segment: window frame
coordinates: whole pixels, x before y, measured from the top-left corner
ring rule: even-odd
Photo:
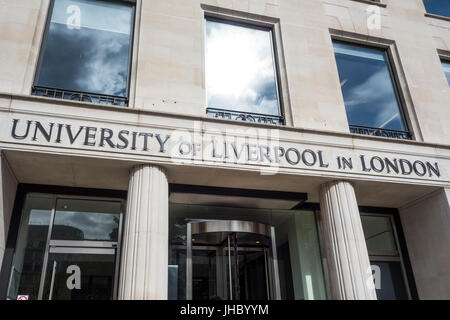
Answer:
[[[106,94],[90,92],[82,92],[67,88],[51,88],[56,91],[69,92],[76,94],[81,94],[104,97],[119,98],[125,100],[125,105],[122,107],[130,107],[131,78],[133,69],[133,56],[134,50],[137,12],[136,8],[137,4],[136,1],[124,0],[96,0],[96,1],[113,3],[130,6],[132,9],[132,22],[130,26],[130,46],[128,54],[127,82],[126,89],[126,95],[122,97],[118,96],[113,96]],[[41,72],[43,64],[45,50],[48,42],[49,30],[56,0],[50,0],[44,27],[41,38],[41,44],[40,42],[38,57],[33,78],[30,94],[34,96],[39,96],[34,94],[35,87],[39,87],[38,82]],[[79,100],[73,100],[56,97],[52,99],[60,99],[70,101],[76,101],[86,103],[91,103],[98,104],[98,103],[82,100],[82,96]],[[113,104],[105,103],[103,105],[116,106]]]
[[[440,58],[441,63],[445,63],[450,65],[450,59]],[[444,69],[443,68],[443,72],[446,79],[447,79],[447,75]],[[448,81],[447,80],[448,84],[449,89],[450,87],[450,82]]]
[[[205,95],[206,107],[205,114],[208,115],[208,109],[220,110],[220,109],[209,107],[208,98],[206,60],[207,43],[206,28],[207,21],[222,23],[247,28],[270,32],[271,49],[273,58],[273,64],[277,97],[278,111],[278,115],[263,114],[248,112],[247,111],[223,110],[226,113],[232,114],[235,113],[240,114],[234,119],[225,117],[227,116],[219,117],[213,116],[212,118],[226,119],[232,121],[239,121],[262,124],[271,124],[263,121],[249,121],[244,118],[241,118],[242,115],[255,115],[262,118],[279,118],[279,124],[272,124],[275,125],[286,126],[287,124],[286,109],[283,102],[282,81],[280,70],[280,63],[279,55],[277,51],[277,41],[276,36],[275,23],[266,23],[262,21],[255,21],[243,18],[238,18],[221,14],[217,14],[210,11],[205,11],[203,19],[204,25],[204,73]]]
[[[384,3],[384,0],[351,0],[354,1],[364,3],[366,4],[379,6],[385,8],[387,7],[386,3]]]
[[[387,254],[386,252],[376,251],[368,251],[369,262],[399,262],[401,267],[403,282],[405,286],[406,292],[409,300],[417,300],[419,299],[411,264],[410,262],[405,240],[398,211],[397,209],[359,206],[360,217],[365,216],[384,217],[388,217],[397,249],[397,255]]]
[[[448,87],[450,90],[450,83],[448,79],[447,80],[447,76],[442,64],[443,62],[449,64],[450,66],[450,53],[445,53],[442,51],[438,51],[439,58],[441,63],[442,71],[444,75],[444,77],[447,81]]]
[[[403,68],[399,64],[398,54],[394,53],[396,49],[394,41],[375,39],[371,41],[367,36],[357,35],[344,34],[342,31],[330,29],[331,43],[333,51],[333,58],[335,59],[337,75],[339,75],[337,68],[337,62],[335,58],[335,52],[333,46],[334,41],[358,47],[381,50],[383,51],[386,59],[386,64],[390,75],[399,110],[400,115],[406,131],[399,131],[408,135],[409,139],[390,138],[388,139],[403,140],[418,140],[414,129],[415,127],[410,116],[412,113],[413,115],[410,96],[407,100],[407,88],[406,81],[402,81],[399,74]],[[347,119],[348,127],[352,126]],[[383,136],[370,135],[368,136],[383,137]],[[360,135],[365,135],[367,134],[353,133]],[[375,130],[381,128],[371,128]],[[388,129],[388,131],[398,131]],[[341,93],[343,98],[342,88]]]

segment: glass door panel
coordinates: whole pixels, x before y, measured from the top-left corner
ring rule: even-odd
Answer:
[[[52,293],[52,299],[111,299],[115,297],[117,289],[115,285],[118,266],[118,254],[120,246],[120,233],[122,222],[122,199],[73,197],[48,194],[28,193],[25,200],[11,273],[7,299],[15,300],[18,295],[27,295],[30,300],[42,299],[47,300],[50,294],[50,285],[53,278],[54,289]],[[81,285],[70,289],[65,281],[76,274]]]
[[[43,300],[113,300],[114,292],[116,255],[114,249],[75,248],[52,248],[49,254],[46,273],[43,295]]]
[[[268,286],[269,288],[266,260],[265,254],[266,250],[262,251],[263,250],[256,251],[251,248],[241,248],[243,249],[248,249],[239,251],[239,283],[240,293],[239,300],[267,300],[269,297]]]
[[[218,296],[217,287],[217,275],[216,271],[217,261],[217,250],[214,248],[211,249],[207,249],[197,250],[193,250],[192,258],[192,262],[195,267],[193,269],[193,276],[192,285],[193,295],[193,299],[198,300],[208,300],[213,299]]]

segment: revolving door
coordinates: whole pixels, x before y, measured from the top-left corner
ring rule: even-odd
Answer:
[[[280,299],[280,289],[274,227],[255,222],[245,221],[211,220],[199,222],[191,222],[187,224],[186,299],[191,300],[267,300]]]

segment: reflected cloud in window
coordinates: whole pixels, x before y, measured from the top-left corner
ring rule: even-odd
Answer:
[[[400,110],[400,108],[392,77],[389,70],[386,54],[384,50],[375,49],[339,42],[333,42],[334,47],[339,76],[347,114],[349,125],[365,127],[386,129],[402,131],[407,131]]]
[[[127,97],[129,60],[131,43],[133,6],[123,3],[86,0],[57,0],[54,4],[45,47],[42,58],[42,64],[37,82],[38,86],[123,97]]]
[[[206,70],[208,107],[221,109],[271,115],[280,115],[278,99],[274,58],[272,47],[272,35],[270,30],[226,23],[207,19],[206,24],[206,35],[207,39],[206,52]]]
[[[52,235],[52,239],[63,240],[69,240],[114,241],[118,241],[118,231],[120,219],[121,206],[120,202],[96,201],[90,200],[58,199],[54,221],[54,225]]]

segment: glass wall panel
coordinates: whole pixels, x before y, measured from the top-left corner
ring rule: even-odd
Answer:
[[[208,107],[244,112],[271,115],[280,115],[277,88],[277,80],[272,43],[272,34],[270,29],[254,27],[207,19],[206,24],[206,78]]]
[[[30,300],[35,300],[38,296],[41,275],[45,250],[46,246],[53,202],[53,195],[29,193],[26,197],[22,213],[19,231],[11,273],[10,282],[8,292],[8,299],[15,300],[18,295],[28,295]]]
[[[28,296],[29,300],[49,299],[50,292],[54,293],[52,299],[111,299],[114,294],[116,275],[115,271],[117,258],[117,249],[121,247],[119,240],[122,201],[118,200],[97,200],[86,198],[76,198],[68,199],[49,194],[29,193],[25,197],[11,270],[7,298],[14,300],[20,295]],[[73,272],[77,268],[81,286],[71,287],[68,280],[73,280]],[[54,291],[50,290],[52,282]]]
[[[75,254],[67,253],[50,253],[48,258],[49,262],[47,266],[45,282],[43,293],[44,299],[55,300],[112,300],[113,296],[115,267],[116,260],[114,254],[87,254],[79,253]],[[79,271],[79,279],[76,280],[74,276]],[[71,275],[73,279],[68,279]]]
[[[450,0],[423,0],[425,7],[426,11],[429,13],[442,16],[449,17],[450,19]]]
[[[398,253],[393,231],[390,220],[390,217],[386,216],[376,216],[362,215],[361,217],[364,234],[365,234],[366,244],[369,252],[376,253],[381,253],[393,255],[397,255]]]
[[[392,220],[390,215],[383,215],[362,213],[361,218],[374,280],[376,292],[378,300],[402,300],[409,299],[407,286],[400,254]]]
[[[56,0],[54,4],[46,39],[41,58],[42,62],[38,75],[36,85],[41,87],[45,87],[123,97],[127,97],[134,6],[126,2],[83,0]]]
[[[79,199],[58,199],[56,205],[56,209],[51,238],[55,240],[73,240],[80,241],[84,240],[95,241],[118,241],[118,236],[121,208],[121,202],[102,201]]]
[[[376,292],[378,300],[407,300],[408,298],[405,282],[403,278],[401,263],[398,261],[371,261],[372,269],[374,269],[374,266],[378,267],[377,272],[379,272],[379,284],[376,288]]]
[[[349,125],[373,128],[388,129],[402,131],[407,131],[400,109],[400,105],[389,68],[389,62],[385,51],[380,49],[371,48],[335,41],[333,43],[339,76]]]
[[[450,61],[445,60],[441,60],[444,71],[445,74],[448,82],[449,87],[450,85]]]
[[[281,299],[287,300],[316,299],[326,299],[326,295],[316,221],[314,212],[308,211],[256,209],[178,204],[171,203],[169,209],[169,261],[170,269],[178,275],[172,274],[169,283],[169,291],[172,299],[186,299],[186,241],[187,223],[214,220],[234,220],[258,222],[270,226],[274,226],[281,294]],[[229,284],[229,276],[219,270],[227,270],[227,260],[222,257],[224,251],[211,248],[196,251],[195,246],[200,244],[198,235],[192,242],[193,248],[193,298],[215,299],[219,296],[225,299],[230,299],[226,292],[226,288]],[[256,245],[246,248],[241,245],[237,261],[240,269],[240,298],[259,299],[266,297],[264,278],[271,272],[264,269],[264,252]],[[255,244],[264,243],[264,239],[254,234],[251,238]],[[246,238],[241,235],[240,242],[244,242]],[[223,243],[226,252],[227,244]],[[233,265],[233,255],[231,261]]]

